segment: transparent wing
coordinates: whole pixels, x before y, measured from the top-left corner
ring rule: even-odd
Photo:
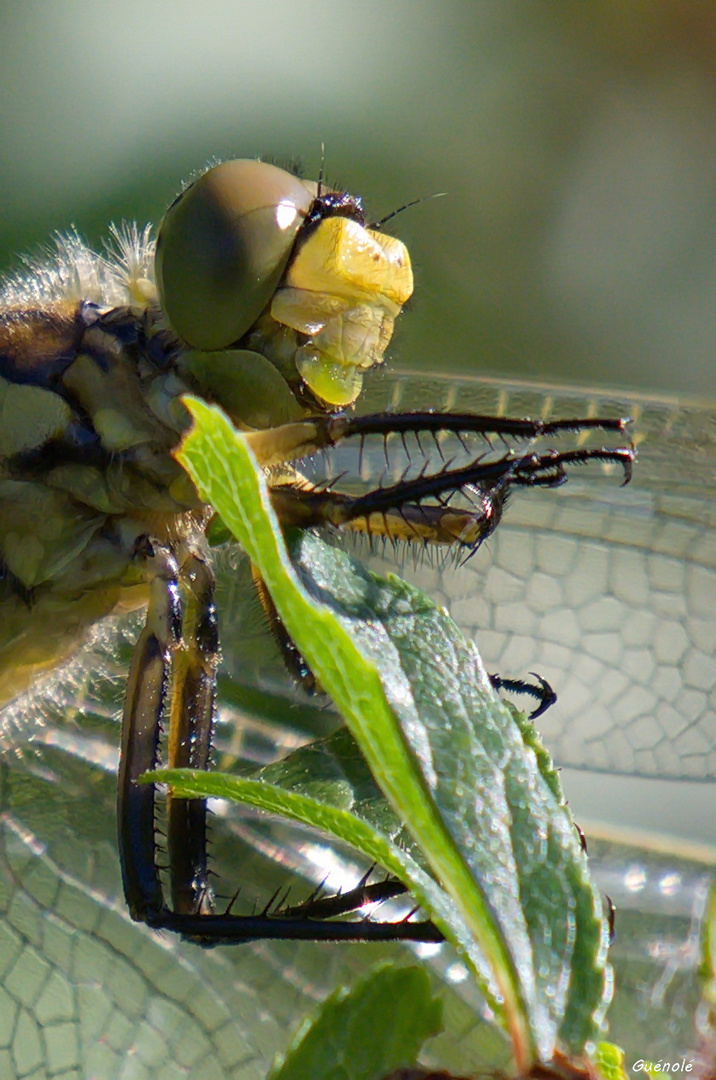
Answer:
[[[532,670],[547,678],[559,694],[557,705],[539,719],[540,730],[559,765],[647,777],[713,779],[716,772],[716,410],[705,405],[625,395],[620,397],[451,376],[421,381],[407,373],[376,389],[383,401],[367,401],[367,410],[380,407],[449,409],[520,417],[631,416],[639,454],[632,481],[626,488],[595,470],[571,471],[569,483],[559,491],[531,491],[513,498],[496,533],[470,560],[456,568],[452,560],[423,561],[414,571],[411,552],[403,552],[406,575],[418,578],[430,595],[444,603],[464,630],[476,640],[488,670],[524,678]],[[375,468],[385,465],[377,449]],[[393,552],[387,562],[395,569]]]

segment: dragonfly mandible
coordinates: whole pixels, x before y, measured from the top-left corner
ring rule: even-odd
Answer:
[[[154,240],[150,230],[116,229],[113,247],[100,256],[73,236],[58,241],[56,254],[8,282],[3,293],[1,334],[3,417],[0,531],[2,624],[0,690],[6,702],[22,694],[41,672],[67,659],[103,617],[148,605],[146,621],[133,654],[124,704],[118,804],[120,856],[126,902],[134,919],[206,944],[280,937],[331,940],[436,940],[435,928],[423,922],[337,922],[304,908],[251,915],[216,914],[208,874],[205,803],[171,798],[166,816],[171,900],[166,897],[155,848],[156,791],[136,780],[156,763],[162,718],[169,715],[169,765],[203,767],[209,763],[219,654],[213,568],[206,535],[212,516],[171,454],[188,422],[180,397],[188,391],[220,404],[249,436],[270,481],[274,507],[283,526],[330,527],[408,545],[436,545],[468,557],[498,527],[507,498],[524,487],[537,491],[562,485],[572,467],[589,462],[618,468],[628,480],[634,455],[620,417],[518,419],[469,411],[456,401],[449,410],[357,411],[366,373],[381,363],[400,309],[412,292],[410,261],[404,244],[367,223],[360,200],[262,162],[241,160],[215,165],[190,185],[169,208]],[[361,452],[377,443],[386,461],[378,479],[357,490],[340,477],[316,484],[302,463],[322,451],[339,456],[354,445]],[[258,590],[285,657],[309,684],[310,679],[258,581]],[[345,898],[343,915],[362,905],[362,894]]]

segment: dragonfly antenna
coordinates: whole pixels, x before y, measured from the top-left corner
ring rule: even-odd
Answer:
[[[417,198],[406,203],[397,209],[392,211],[377,222],[373,222],[367,227],[371,229],[379,229],[388,221],[396,216],[400,213],[409,208],[430,200],[446,196],[448,192],[439,192]]]
[[[321,145],[321,151],[320,166],[317,187],[317,199],[321,199],[322,193],[324,176],[325,154],[325,144],[322,140]]]

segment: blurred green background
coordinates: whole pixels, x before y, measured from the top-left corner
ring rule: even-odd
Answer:
[[[417,286],[413,310],[403,321],[392,354],[398,364],[716,398],[716,7],[711,0],[604,1],[428,0],[312,0],[173,0],[62,1],[0,3],[0,207],[0,268],[16,266],[16,252],[36,250],[52,231],[74,225],[93,242],[99,242],[110,219],[157,220],[186,177],[214,157],[267,155],[280,162],[300,158],[308,175],[316,175],[324,142],[327,178],[364,195],[369,214],[378,218],[410,199],[445,190],[449,197],[412,208],[393,223],[414,256]]]

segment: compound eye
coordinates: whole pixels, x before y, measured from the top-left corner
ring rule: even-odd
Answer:
[[[273,295],[288,262],[297,233],[313,201],[313,193],[298,178],[270,164],[258,161],[237,159],[213,167],[181,194],[167,211],[159,229],[156,257],[156,271],[160,302],[173,330],[189,345],[204,350],[222,349],[237,342],[250,328]]]

